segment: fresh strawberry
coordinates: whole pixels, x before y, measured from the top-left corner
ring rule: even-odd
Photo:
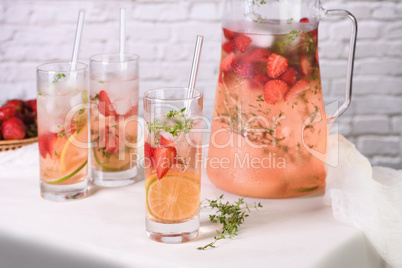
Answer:
[[[31,99],[33,100],[29,100],[25,101],[25,105],[28,107],[29,107],[30,110],[36,113],[37,113],[37,100],[35,99]]]
[[[0,121],[3,121],[9,118],[14,117],[16,112],[14,107],[8,106],[2,106],[4,107],[0,107]]]
[[[160,138],[160,144],[164,146],[171,146],[175,143],[174,142],[168,139],[161,135]]]
[[[6,102],[6,104],[2,107],[6,107],[6,106],[10,107],[14,107],[15,111],[18,112],[23,112],[24,105],[23,101],[14,99],[15,100],[10,100]]]
[[[18,118],[14,117],[6,119],[1,125],[1,127],[2,135],[4,140],[10,140],[21,139],[25,138],[26,134],[25,127],[24,123]]]
[[[273,53],[268,57],[267,64],[267,72],[269,77],[273,78],[277,78],[287,70],[288,66],[288,60],[282,56],[275,53]]]
[[[154,153],[154,157],[156,165],[156,169],[157,177],[159,180],[163,178],[167,173],[174,163],[176,158],[177,152],[175,148],[170,146],[168,147],[162,147],[158,146],[155,150]]]
[[[254,75],[253,80],[257,82],[262,85],[264,85],[271,79],[266,75],[261,73],[257,73],[259,74]]]
[[[227,53],[230,53],[234,51],[235,47],[232,41],[228,41],[226,42],[222,45],[222,49]]]
[[[240,52],[244,53],[252,41],[253,40],[249,37],[244,35],[239,35],[241,36],[237,36],[234,41],[235,41],[235,46]]]
[[[238,61],[233,64],[233,69],[237,75],[238,74],[241,78],[252,78],[253,76],[253,64],[249,62],[243,61]]]
[[[285,97],[285,101],[287,101],[296,96],[297,96],[306,90],[310,89],[310,85],[308,81],[303,79],[301,79],[294,84],[286,95]]]
[[[300,18],[300,23],[309,23],[309,19],[307,18],[302,18],[301,20]]]
[[[144,147],[144,156],[149,159],[152,159],[154,155],[154,152],[155,148],[151,146],[148,142],[145,142]]]
[[[105,152],[113,154],[117,154],[119,149],[119,129],[116,127],[112,127],[106,126],[104,136],[105,134]]]
[[[310,62],[306,57],[302,57],[300,60],[300,65],[302,74],[306,76],[310,75],[312,71],[312,66]]]
[[[111,102],[106,91],[105,90],[101,90],[99,93],[99,100],[98,109],[101,114],[107,117],[108,116],[115,116],[117,115]]]
[[[264,91],[264,98],[266,102],[271,104],[275,104],[279,101],[282,100],[288,91],[288,86],[284,81],[280,80],[270,80],[265,84]]]
[[[236,59],[234,53],[231,53],[228,55],[221,61],[220,66],[221,70],[225,72],[225,71],[229,71],[232,67],[232,65],[235,61]]]
[[[38,138],[38,143],[40,155],[45,159],[48,152],[48,148],[47,144],[48,140],[48,135],[47,133],[45,134],[41,134]]]
[[[287,71],[280,76],[280,79],[284,81],[290,86],[292,86],[296,81],[298,73],[297,72],[294,68],[290,67]]]
[[[268,50],[260,48],[258,48],[248,53],[244,58],[245,60],[253,62],[266,62],[271,53]]]
[[[231,40],[234,38],[235,34],[236,33],[225,28],[223,28],[223,33],[226,39]]]

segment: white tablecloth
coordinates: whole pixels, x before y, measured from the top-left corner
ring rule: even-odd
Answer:
[[[195,248],[211,242],[219,225],[209,223],[207,209],[201,210],[201,223],[200,234],[195,240],[182,244],[164,244],[151,241],[145,234],[144,181],[123,188],[99,188],[91,185],[90,196],[86,199],[62,203],[52,202],[42,199],[39,193],[39,172],[28,175],[13,177],[0,172],[0,267],[113,267],[117,266],[132,267],[341,267],[384,267],[384,262],[372,248],[359,230],[354,227],[337,222],[333,217],[331,207],[323,205],[322,193],[299,198],[282,200],[259,200],[248,198],[244,199],[249,203],[262,201],[263,207],[259,212],[251,212],[245,223],[240,227],[239,235],[231,240],[218,241],[216,248],[200,251]],[[233,201],[239,197],[226,193],[212,185],[204,173],[202,179],[202,198],[215,198],[224,192],[225,199]]]

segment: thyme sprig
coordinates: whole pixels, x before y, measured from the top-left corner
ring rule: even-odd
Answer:
[[[56,83],[60,81],[59,80],[63,77],[65,78],[67,76],[63,73],[59,73],[54,76],[54,81],[53,79],[52,83]]]
[[[215,247],[215,243],[220,240],[229,238],[230,239],[237,235],[238,229],[240,225],[244,223],[245,219],[250,216],[246,212],[250,212],[250,208],[254,208],[257,210],[263,207],[261,203],[255,203],[255,206],[249,207],[247,203],[245,203],[243,198],[239,198],[237,201],[232,204],[229,203],[229,201],[223,202],[223,194],[214,200],[205,199],[209,203],[209,207],[217,210],[215,214],[209,215],[210,221],[214,223],[218,223],[222,224],[222,230],[216,230],[216,236],[214,236],[214,241],[204,246],[196,248],[199,250],[204,250],[210,247],[212,248]]]
[[[157,119],[152,122],[151,123],[147,122],[147,126],[150,133],[154,132],[155,134],[161,132],[159,131],[163,131],[169,133],[173,136],[178,136],[181,132],[186,133],[184,134],[189,133],[192,128],[193,120],[185,117],[184,112],[187,108],[185,107],[178,111],[174,110],[169,111],[166,115],[167,118],[172,118],[175,124],[173,125],[167,125],[166,121],[162,123],[161,120]]]

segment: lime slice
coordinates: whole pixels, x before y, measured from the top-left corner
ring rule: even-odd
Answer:
[[[102,168],[102,170],[109,171],[119,171],[126,170],[130,162],[129,154],[127,154],[126,153],[125,160],[120,160],[118,159],[118,155],[112,155],[107,159],[108,163],[102,162],[99,158],[104,159],[103,155],[102,157],[102,152],[97,150],[96,148],[93,148],[93,154],[96,162],[98,166]]]
[[[200,198],[200,185],[197,174],[187,173],[177,173],[168,174],[158,181],[156,174],[155,174],[147,178],[146,197],[147,210],[149,214],[158,221],[163,223],[182,222],[194,217],[199,212]]]
[[[88,140],[88,127],[84,126],[83,128],[71,135],[65,143],[61,153],[60,159],[61,169],[62,173],[66,173],[77,170],[78,168],[82,166],[84,162],[87,162],[88,155],[88,151],[86,148],[82,148],[75,145],[77,140],[79,142],[84,142]]]
[[[65,181],[69,179],[75,175],[84,168],[87,163],[87,159],[83,164],[70,174],[54,181],[47,181],[47,183],[52,184],[57,184]]]

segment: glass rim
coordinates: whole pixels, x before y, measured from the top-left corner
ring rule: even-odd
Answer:
[[[67,69],[69,70],[50,70],[44,69],[45,66],[52,65],[56,65],[69,64],[71,67],[72,62],[70,61],[52,61],[54,62],[49,62],[41,64],[36,67],[37,71],[42,72],[49,72],[47,73],[55,72],[60,73],[58,72],[69,73],[83,71],[83,70],[88,69],[88,64],[82,62],[78,62],[76,63],[77,65],[75,70]],[[81,66],[81,67],[78,66],[82,65]]]
[[[175,90],[179,89],[188,91],[188,87],[162,87],[160,88],[150,89],[145,92],[143,98],[147,100],[154,101],[181,101],[196,100],[201,98],[202,96],[203,98],[203,93],[202,91],[198,89],[193,89],[195,90],[193,91],[198,93],[198,96],[194,96],[190,98],[174,98],[170,99],[164,98],[166,99],[159,98],[155,98],[148,96],[150,93],[162,90],[169,89],[173,89],[171,90],[177,89]]]
[[[126,53],[122,54],[125,56],[130,56],[133,58],[129,59],[124,59],[123,61],[117,60],[109,60],[96,59],[97,57],[104,56],[115,56],[120,57],[120,53],[116,53],[118,52],[114,53],[100,53],[92,55],[89,59],[91,62],[102,63],[119,63],[132,62],[139,61],[140,57],[140,56],[136,54]]]

